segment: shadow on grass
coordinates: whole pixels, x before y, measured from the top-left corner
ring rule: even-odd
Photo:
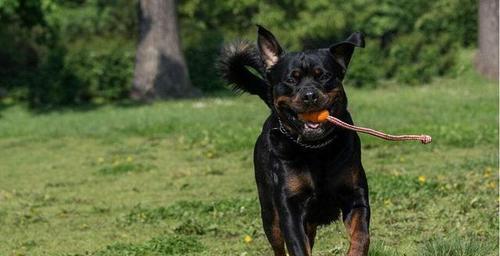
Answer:
[[[27,105],[27,107],[31,113],[39,115],[48,114],[56,112],[84,112],[93,111],[99,109],[103,107],[111,106],[121,108],[134,108],[146,106],[154,104],[159,102],[186,101],[200,100],[204,99],[219,98],[232,98],[237,97],[241,94],[238,94],[229,90],[220,90],[212,92],[206,93],[199,97],[188,97],[173,99],[167,99],[163,100],[159,99],[151,102],[132,100],[133,99],[126,99],[113,102],[99,103],[85,103],[77,104],[55,105]],[[0,119],[2,111],[7,109],[13,106],[22,104],[24,103],[12,103],[8,104],[0,102]]]
[[[15,105],[14,103],[7,103],[0,101],[0,120],[2,117],[3,110],[4,111],[11,107]]]
[[[146,242],[138,244],[130,244],[118,243],[108,246],[101,250],[89,254],[91,255],[100,256],[110,256],[133,255],[183,255],[201,252],[205,250],[205,246],[195,237],[191,236],[175,236],[161,235],[163,236],[156,237]],[[90,255],[86,253],[84,254],[67,254],[65,255],[77,256]]]

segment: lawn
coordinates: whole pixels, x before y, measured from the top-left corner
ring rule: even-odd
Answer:
[[[266,108],[255,96],[226,97],[164,102],[144,106],[110,105],[93,109],[77,108],[46,112],[31,112],[21,105],[8,106],[0,112],[0,255],[271,255],[270,249],[262,231],[252,164],[253,144],[268,113]],[[372,237],[371,255],[498,255],[498,83],[479,78],[466,63],[456,77],[436,79],[430,84],[419,86],[398,86],[389,83],[377,89],[357,89],[345,85],[350,102],[349,107],[356,124],[394,133],[426,133],[433,136],[433,143],[425,145],[415,142],[394,143],[361,135],[363,163],[367,171],[372,209],[371,233]],[[342,222],[319,229],[314,255],[343,255],[349,247]]]

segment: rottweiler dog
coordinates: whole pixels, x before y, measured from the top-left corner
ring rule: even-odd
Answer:
[[[258,95],[270,109],[270,113],[255,144],[254,153],[255,175],[261,209],[261,215],[264,229],[275,255],[284,256],[287,252],[293,256],[311,255],[318,226],[328,224],[342,217],[350,239],[349,255],[367,255],[369,246],[369,231],[370,211],[367,180],[361,161],[361,153],[360,140],[357,133],[336,127],[329,123],[317,123],[301,120],[300,114],[328,110],[330,114],[350,124],[354,123],[347,109],[347,99],[342,82],[355,47],[364,47],[364,36],[360,33],[353,33],[344,41],[334,44],[328,48],[291,52],[284,51],[273,34],[259,25],[257,46],[251,43],[239,41],[223,47],[219,62],[219,69],[223,78],[236,90]]]

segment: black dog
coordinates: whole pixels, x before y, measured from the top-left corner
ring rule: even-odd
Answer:
[[[286,255],[285,244],[289,254],[294,256],[311,254],[318,225],[328,224],[337,219],[341,214],[350,238],[350,246],[348,255],[367,255],[369,244],[369,226],[370,212],[367,182],[361,161],[360,142],[358,135],[354,132],[337,128],[329,123],[315,123],[301,120],[298,114],[318,111],[327,109],[330,114],[352,125],[352,120],[347,108],[347,101],[342,82],[355,47],[364,47],[364,39],[361,33],[354,33],[347,39],[328,48],[296,52],[284,52],[273,34],[259,26],[258,31],[258,51],[251,43],[239,42],[226,46],[222,52],[219,67],[224,79],[233,85],[235,89],[257,95],[271,108],[271,113],[265,122],[261,133],[257,140],[254,151],[255,174],[261,207],[261,215],[264,229],[275,255]],[[247,68],[254,68],[253,72]]]

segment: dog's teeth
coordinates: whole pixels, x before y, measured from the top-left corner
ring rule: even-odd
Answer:
[[[319,127],[321,125],[318,123],[307,122],[305,125],[307,129],[308,128],[315,129]]]

